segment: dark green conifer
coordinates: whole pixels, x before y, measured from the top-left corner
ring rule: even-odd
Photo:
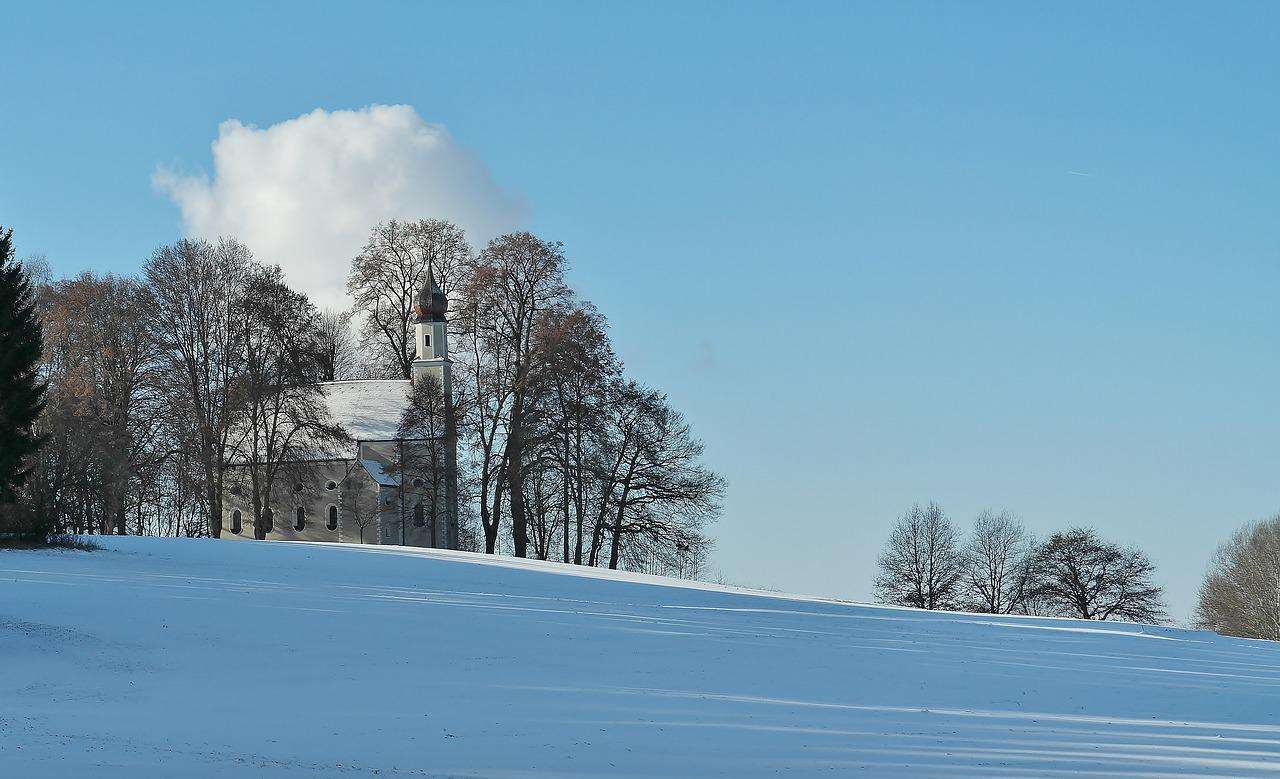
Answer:
[[[39,448],[41,441],[34,433],[33,426],[44,405],[45,386],[38,377],[38,366],[42,349],[42,328],[37,315],[33,291],[22,264],[16,261],[11,231],[0,228],[0,504],[12,503],[26,476],[25,460]]]

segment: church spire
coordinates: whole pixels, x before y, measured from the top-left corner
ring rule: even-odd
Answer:
[[[418,294],[415,309],[418,322],[443,322],[448,308],[447,298],[435,281],[433,270],[429,265],[426,282]]]

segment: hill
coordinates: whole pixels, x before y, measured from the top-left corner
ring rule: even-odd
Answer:
[[[543,563],[411,548],[126,538],[99,539],[103,552],[0,551],[0,775],[16,777],[431,776],[716,776],[813,775],[993,777],[998,776],[1280,776],[1280,646],[1169,628],[1051,619],[932,613],[788,597]]]

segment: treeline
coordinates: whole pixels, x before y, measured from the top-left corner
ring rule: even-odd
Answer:
[[[1155,566],[1143,552],[1107,542],[1091,529],[1077,528],[1055,533],[1041,542],[1033,538],[1019,519],[1009,512],[982,512],[965,537],[939,506],[933,503],[914,506],[897,521],[880,556],[875,592],[879,602],[925,609],[1004,614],[1050,615],[1095,620],[1120,620],[1159,623],[1167,620],[1162,588],[1154,583]]]
[[[69,279],[52,279],[41,262],[28,262],[35,283],[32,294],[44,337],[37,372],[46,389],[44,406],[33,428],[43,445],[29,459],[24,489],[8,514],[8,523],[25,535],[107,533],[198,537],[218,532],[224,471],[232,459],[251,463],[255,514],[262,514],[275,481],[293,476],[284,472],[287,462],[336,452],[347,438],[324,418],[323,396],[315,381],[324,376],[326,320],[305,296],[287,286],[278,267],[259,263],[244,245],[228,238],[215,243],[183,240],[152,253],[138,278],[84,273]]]
[[[24,461],[25,477],[2,512],[8,530],[29,534],[106,533],[195,536],[221,533],[223,477],[230,462],[248,463],[255,527],[260,530],[274,485],[295,482],[298,461],[349,452],[349,438],[325,417],[321,381],[363,378],[410,378],[414,353],[414,304],[430,270],[450,301],[449,330],[461,494],[458,522],[465,548],[683,576],[701,576],[711,547],[704,528],[718,516],[725,482],[702,463],[703,446],[663,394],[627,376],[611,345],[605,317],[567,285],[564,247],[523,232],[498,237],[477,252],[459,228],[443,220],[378,224],[351,267],[346,286],[355,306],[344,312],[322,311],[285,281],[278,267],[260,261],[235,239],[178,241],[151,254],[137,278],[86,273],[72,279],[53,280],[38,260],[26,262],[32,301],[44,333],[36,373],[48,390],[34,428],[40,447]]]

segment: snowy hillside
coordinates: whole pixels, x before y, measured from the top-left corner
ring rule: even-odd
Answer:
[[[1232,777],[1280,775],[1280,649],[1275,645],[1144,626],[919,612],[770,596],[550,565],[400,548],[117,538],[102,552],[0,552],[0,777],[403,776],[714,776],[833,775],[925,777],[1181,775]]]

